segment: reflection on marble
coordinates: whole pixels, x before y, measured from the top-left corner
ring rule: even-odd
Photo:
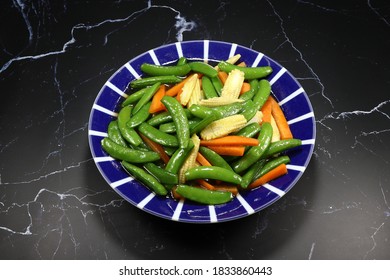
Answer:
[[[390,39],[389,35],[390,5],[387,1],[344,1],[340,2],[291,0],[287,1],[263,0],[245,4],[241,1],[208,1],[206,5],[197,1],[99,1],[87,2],[71,1],[1,1],[0,66],[0,239],[0,259],[148,259],[164,258],[225,259],[389,259],[390,212],[389,175],[390,106],[389,91]],[[315,152],[310,164],[300,181],[286,196],[265,210],[242,220],[212,225],[195,225],[170,222],[149,215],[123,201],[105,182],[101,177],[90,155],[87,138],[88,117],[94,98],[104,83],[117,69],[134,56],[162,44],[192,39],[208,39],[235,42],[260,51],[277,60],[298,78],[311,100],[317,122],[317,136]]]

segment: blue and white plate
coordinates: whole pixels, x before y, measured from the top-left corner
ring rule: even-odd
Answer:
[[[286,68],[260,52],[232,43],[207,40],[175,42],[148,51],[132,59],[121,67],[104,85],[98,94],[91,110],[89,124],[89,143],[93,158],[100,172],[111,187],[126,200],[137,207],[151,214],[170,220],[193,223],[211,223],[227,221],[245,217],[259,211],[272,204],[287,193],[298,181],[307,167],[314,149],[316,129],[313,110],[307,95],[302,87]],[[127,96],[125,91],[130,81],[141,78],[142,74],[140,67],[144,62],[162,65],[169,64],[183,56],[189,59],[200,60],[208,62],[215,62],[227,59],[236,54],[241,54],[241,60],[251,67],[270,65],[273,69],[273,73],[267,78],[271,84],[273,93],[284,111],[294,137],[302,140],[303,145],[288,152],[291,162],[287,166],[288,170],[287,174],[260,187],[249,191],[242,192],[229,203],[215,206],[202,205],[186,201],[178,201],[171,198],[156,195],[139,182],[128,175],[122,168],[120,163],[106,154],[101,147],[101,139],[107,135],[108,124],[117,117],[120,105]]]

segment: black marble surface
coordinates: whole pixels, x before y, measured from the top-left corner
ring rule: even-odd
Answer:
[[[205,1],[133,1],[3,0],[0,4],[0,259],[390,259],[390,253],[390,25],[390,3],[384,0],[324,1],[317,0]],[[206,39],[233,42],[253,48],[280,62],[297,78],[309,96],[315,112],[317,129],[316,147],[309,166],[296,186],[272,206],[247,218],[221,224],[201,225],[172,222],[147,214],[121,199],[102,178],[90,154],[87,134],[88,118],[93,101],[106,80],[129,59],[147,50],[163,44],[192,39]]]

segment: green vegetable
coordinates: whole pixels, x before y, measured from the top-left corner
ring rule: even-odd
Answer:
[[[142,123],[138,128],[139,131],[144,135],[153,141],[164,146],[176,147],[180,145],[179,144],[177,137],[163,132],[152,126],[147,123]]]
[[[269,160],[260,168],[257,171],[254,175],[252,179],[252,181],[255,181],[256,180],[273,169],[282,164],[286,164],[290,162],[290,158],[287,156],[278,156],[280,157],[273,158]]]
[[[272,156],[290,149],[300,146],[302,143],[303,142],[299,139],[298,139],[292,138],[294,139],[287,139],[281,140],[271,143],[268,149],[262,156],[262,158],[266,158],[270,156]]]
[[[167,75],[169,76],[156,76],[143,78],[136,80],[132,80],[134,81],[130,82],[130,86],[133,88],[142,88],[148,86],[150,86],[156,83],[167,84],[179,83],[181,80],[180,78],[172,75]]]
[[[164,196],[168,194],[168,191],[155,177],[148,173],[143,169],[127,162],[126,161],[122,161],[122,166],[132,175],[138,180],[145,184],[148,187],[153,190],[156,194]]]
[[[210,98],[217,97],[219,96],[211,80],[208,76],[203,76],[202,79],[202,86],[203,92],[206,98]]]
[[[126,98],[122,103],[122,107],[124,107],[132,104],[138,101],[142,97],[144,93],[147,89],[148,88],[143,88],[133,93]]]
[[[262,125],[258,139],[260,145],[252,147],[245,153],[243,157],[242,157],[232,165],[234,171],[238,173],[242,172],[248,168],[253,164],[258,161],[268,148],[270,145],[272,137],[272,127],[270,123],[266,122]]]
[[[155,161],[160,159],[159,155],[155,152],[149,151],[145,151],[137,150],[119,145],[107,137],[103,138],[101,143],[104,150],[111,156],[116,159],[123,160],[133,163],[142,163]]]
[[[180,76],[184,76],[188,74],[191,70],[190,66],[187,64],[178,65],[174,66],[164,66],[145,63],[144,62],[141,66],[141,70],[145,73],[151,76],[165,76],[169,75]]]
[[[209,64],[202,62],[189,62],[188,64],[193,72],[200,73],[205,75],[209,77],[216,77],[218,74],[217,70],[209,65]]]
[[[199,151],[213,166],[218,166],[224,168],[228,170],[233,171],[232,167],[226,162],[224,158],[214,151],[206,147],[202,146],[200,146]]]
[[[149,117],[150,115],[149,110],[151,103],[151,101],[147,102],[149,103],[144,104],[138,112],[133,115],[127,123],[127,125],[129,128],[133,128],[138,126],[142,123],[146,121]]]
[[[192,150],[194,147],[194,145],[192,141],[190,141],[188,146],[185,148],[178,148],[171,157],[165,168],[166,170],[172,173],[177,174],[189,155]]]
[[[176,189],[176,192],[187,199],[200,203],[210,205],[214,205],[226,203],[232,200],[233,196],[230,192],[218,191],[213,191],[191,186],[185,185],[178,185]]]
[[[252,99],[255,94],[258,90],[259,83],[257,79],[254,79],[249,82],[250,84],[250,90],[241,95],[239,98],[244,100],[248,100]]]
[[[271,86],[268,80],[264,79],[263,79],[259,81],[259,86],[258,90],[255,94],[253,98],[253,101],[256,109],[259,110],[260,110],[270,95],[271,90]]]
[[[116,120],[109,122],[108,131],[108,136],[111,140],[120,145],[126,147],[128,146],[119,129],[117,120]]]
[[[240,185],[242,181],[242,180],[241,176],[230,170],[221,167],[215,166],[199,166],[191,168],[185,172],[185,177],[186,181],[188,181],[198,179],[212,179],[219,180],[230,183]]]
[[[141,98],[137,103],[134,108],[132,113],[133,115],[137,113],[144,105],[150,101],[153,96],[157,91],[161,84],[160,82],[157,82],[152,85],[153,86],[148,87]]]
[[[174,184],[178,184],[178,175],[170,172],[162,168],[151,162],[144,164],[145,169],[152,175],[161,183],[164,184],[168,184],[172,185]]]
[[[174,122],[176,127],[177,136],[179,143],[180,148],[185,148],[187,147],[190,140],[190,133],[188,121],[187,117],[181,104],[175,98],[168,96],[164,96],[161,100],[161,101],[165,106],[172,116]]]
[[[218,62],[218,66],[221,71],[228,72],[228,73],[234,69],[237,69],[243,72],[246,79],[250,80],[263,78],[267,76],[272,73],[272,67],[268,66],[256,67],[244,67],[231,64],[225,61]]]
[[[118,126],[121,133],[124,139],[134,146],[138,146],[143,142],[141,138],[134,129],[127,127],[127,123],[130,119],[130,116],[132,111],[132,107],[130,106],[126,106],[121,109],[118,114]]]

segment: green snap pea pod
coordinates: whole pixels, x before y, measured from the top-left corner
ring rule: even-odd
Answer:
[[[203,204],[210,205],[216,205],[226,203],[232,200],[234,198],[230,192],[222,191],[213,191],[200,188],[187,185],[177,185],[176,192],[186,199]]]
[[[191,70],[190,66],[187,64],[185,64],[177,66],[168,66],[156,65],[147,63],[143,63],[141,66],[141,70],[145,73],[151,76],[165,76],[169,75],[180,76],[184,76],[188,74]]]
[[[159,76],[147,77],[131,81],[129,85],[133,88],[142,88],[148,86],[150,86],[156,83],[167,84],[171,84],[178,83],[182,80],[178,77],[173,75],[170,75],[166,76]]]
[[[213,111],[217,113],[218,118],[224,118],[233,115],[237,114],[243,110],[246,106],[247,102],[236,102],[226,105],[224,105],[212,108]]]
[[[202,86],[203,92],[205,96],[207,99],[210,98],[216,97],[220,96],[217,93],[211,80],[208,76],[203,76],[202,79]]]
[[[172,173],[177,174],[185,161],[194,147],[194,145],[192,141],[190,141],[188,146],[185,148],[179,148],[175,151],[166,165],[165,170],[166,170]]]
[[[187,58],[184,57],[180,57],[178,60],[176,65],[179,66],[180,66],[187,63]]]
[[[144,164],[145,169],[159,181],[160,183],[165,184],[171,184],[169,185],[177,184],[179,183],[178,179],[178,175],[170,172],[160,167],[153,163],[149,162],[149,163]]]
[[[148,88],[143,88],[133,93],[126,98],[122,103],[122,107],[124,107],[132,104],[138,101],[142,97],[144,93],[147,89]]]
[[[153,126],[155,126],[165,123],[173,121],[172,115],[167,111],[166,112],[162,112],[158,114],[157,114],[147,121],[147,123]],[[190,119],[192,115],[189,109],[184,109],[186,115],[188,119]]]
[[[129,128],[133,128],[138,126],[142,123],[146,121],[149,117],[150,115],[149,110],[151,103],[151,101],[149,101],[149,102],[142,106],[140,110],[132,116],[128,122],[127,121],[127,125]]]
[[[241,95],[239,98],[244,100],[248,100],[252,99],[255,94],[258,90],[258,85],[259,83],[257,79],[254,79],[249,82],[250,84],[250,90]]]
[[[132,114],[136,114],[144,105],[150,101],[153,96],[157,91],[161,84],[161,83],[158,82],[152,85],[153,86],[148,87],[141,98],[134,107]]]
[[[201,131],[212,122],[216,120],[217,120],[217,116],[214,114],[211,115],[199,121],[193,125],[190,126],[190,135],[196,134],[197,133]]]
[[[281,140],[271,143],[268,149],[262,156],[262,158],[266,158],[270,156],[274,155],[299,146],[303,143],[302,142],[300,139],[296,139],[294,138],[292,139],[287,139]]]
[[[185,177],[186,181],[194,180],[199,179],[211,179],[218,180],[234,184],[240,185],[242,181],[242,177],[233,171],[221,167],[215,166],[199,166],[191,168],[185,172]]]
[[[103,138],[101,143],[104,150],[111,156],[116,159],[134,163],[142,163],[155,161],[160,159],[158,153],[150,151],[145,151],[137,150],[119,145],[114,142],[110,138],[106,137],[107,138]]]
[[[174,122],[168,122],[170,123],[165,123],[160,125],[159,128],[160,131],[167,133],[172,133],[176,132],[176,126]],[[190,119],[192,120],[188,120],[189,126],[191,131],[191,127],[197,124],[200,120],[198,119]]]
[[[194,72],[203,74],[209,77],[216,77],[218,74],[217,70],[206,63],[198,61],[194,61],[196,62],[189,62],[188,64],[192,71]]]
[[[194,116],[202,119],[208,117],[213,114],[213,109],[209,108],[208,107],[196,104],[194,104],[189,107],[189,109],[190,113]]]
[[[219,69],[225,72],[229,72],[233,70],[233,69],[237,69],[243,72],[246,79],[250,80],[263,78],[271,74],[273,69],[269,66],[253,67],[244,67],[231,64],[225,61],[222,61],[218,63],[218,65]]]
[[[213,78],[212,76],[211,81],[218,95],[219,96],[220,96],[222,91],[223,85],[222,81],[220,80],[218,76],[214,77]]]
[[[247,169],[253,164],[259,160],[269,147],[271,142],[272,136],[272,132],[273,134],[271,123],[265,122],[262,126],[258,139],[259,141],[259,145],[250,148],[239,160],[234,163],[232,167],[235,172],[240,173]]]
[[[109,123],[108,129],[107,134],[108,132],[108,136],[111,140],[120,145],[126,147],[128,146],[119,129],[118,125],[117,120],[114,120]]]
[[[161,101],[165,106],[172,116],[174,122],[176,127],[176,132],[178,141],[181,148],[185,148],[187,147],[190,140],[190,132],[188,120],[184,111],[184,109],[177,99],[170,96],[164,96],[161,100]]]
[[[126,161],[122,161],[122,165],[130,174],[143,183],[157,194],[160,195],[164,196],[168,194],[168,190],[153,176],[147,172],[143,169],[127,162]]]
[[[256,107],[253,101],[252,100],[248,100],[245,105],[243,111],[240,112],[245,118],[248,121],[250,121],[256,114],[259,110]]]
[[[253,99],[253,101],[255,105],[257,110],[260,110],[268,98],[270,94],[271,90],[271,86],[268,80],[264,79],[263,79],[259,81],[259,86],[258,90],[254,96]]]
[[[259,169],[258,170],[255,174],[252,179],[252,183],[255,179],[256,180],[262,176],[267,173],[271,170],[282,164],[286,164],[290,162],[290,158],[287,156],[280,156],[275,158],[274,158],[265,163],[263,167]]]
[[[248,137],[252,138],[256,136],[259,131],[260,133],[261,128],[260,124],[256,122],[254,122],[244,127],[238,131],[235,135]]]
[[[199,152],[212,164],[210,165],[221,167],[228,170],[233,171],[232,167],[226,162],[224,158],[217,153],[210,149],[206,147],[202,146],[199,147]]]
[[[130,119],[130,116],[132,111],[132,107],[130,106],[126,106],[121,109],[118,114],[118,126],[122,135],[124,139],[134,146],[138,146],[143,142],[141,138],[134,129],[127,127],[127,123]]]
[[[171,147],[163,146],[163,148],[165,152],[168,156],[172,156],[176,151],[178,148],[176,147]]]
[[[153,141],[164,146],[175,147],[179,146],[178,138],[174,136],[163,132],[152,126],[146,123],[142,123],[138,128],[139,131],[144,135]]]
[[[266,162],[266,160],[264,159],[255,163],[249,168],[248,169],[242,177],[243,181],[242,179],[241,187],[245,189],[246,188],[248,187],[250,183],[254,181],[253,179],[256,175],[264,166]]]

